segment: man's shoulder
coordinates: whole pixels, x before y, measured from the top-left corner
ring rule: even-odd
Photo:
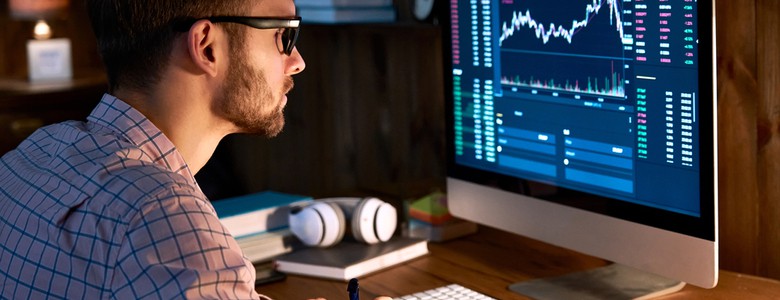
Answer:
[[[92,199],[90,205],[103,205],[119,213],[129,213],[140,208],[144,203],[170,195],[184,195],[199,198],[205,198],[197,187],[182,175],[168,168],[138,146],[122,138],[121,134],[99,128],[90,128],[90,124],[77,121],[69,121],[41,128],[29,137],[17,148],[2,158],[6,168],[14,168],[19,178],[48,178],[47,187],[62,192],[79,190],[81,196],[73,201],[80,202],[86,199]]]
[[[94,194],[94,198],[111,199],[111,205],[116,209],[122,210],[123,205],[128,210],[136,210],[150,203],[157,202],[172,198],[189,198],[206,200],[204,195],[200,192],[199,188],[193,185],[182,175],[150,162],[121,156],[117,156],[105,162],[109,163],[96,178],[97,189]]]

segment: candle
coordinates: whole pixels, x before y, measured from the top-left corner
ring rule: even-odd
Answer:
[[[28,40],[27,45],[27,49],[29,72],[29,77],[31,81],[44,81],[68,79],[72,78],[71,53],[71,49],[70,40],[65,38],[49,39],[51,36],[51,31],[48,25],[43,21],[38,21],[35,27],[34,32],[35,40]]]

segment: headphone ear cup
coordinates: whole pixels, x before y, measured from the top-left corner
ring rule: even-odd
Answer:
[[[326,222],[326,226],[328,230],[333,230],[335,235],[334,239],[327,241],[323,241],[322,247],[328,247],[334,245],[342,240],[345,234],[346,228],[348,224],[345,217],[343,210],[336,204],[328,203],[335,216],[335,220],[332,222]]]
[[[301,208],[292,208],[288,219],[291,232],[307,246],[328,247],[338,243],[344,236],[346,222],[343,211],[336,204],[322,202],[318,202]]]
[[[397,211],[393,206],[376,198],[367,198],[360,201],[357,205],[352,215],[351,224],[352,233],[356,240],[370,244],[387,241],[391,238],[396,229],[397,223]]]

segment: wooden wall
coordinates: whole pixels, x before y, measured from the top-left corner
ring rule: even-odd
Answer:
[[[780,256],[777,252],[780,248],[780,135],[780,70],[780,1],[772,0],[717,0],[717,33],[719,105],[719,160],[721,268],[772,277],[780,279]]]

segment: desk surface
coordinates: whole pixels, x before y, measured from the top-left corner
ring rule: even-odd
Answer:
[[[360,299],[372,299],[379,294],[393,297],[417,292],[453,283],[457,283],[498,299],[525,299],[506,289],[509,284],[536,278],[556,276],[606,265],[606,261],[486,227],[481,227],[479,233],[444,243],[429,243],[430,254],[406,263],[360,278]],[[659,299],[780,299],[780,281],[772,280],[721,270],[718,287],[709,290],[688,285],[682,291]],[[346,283],[342,282],[301,276],[289,275],[285,281],[258,287],[258,291],[275,299],[304,299],[322,297],[333,300],[346,299]]]

